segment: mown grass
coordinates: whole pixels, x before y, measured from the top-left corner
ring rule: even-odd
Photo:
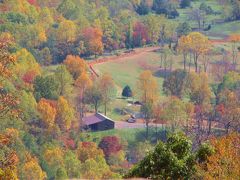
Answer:
[[[137,129],[138,128],[134,129],[114,129],[105,131],[93,132],[89,132],[91,133],[86,132],[81,135],[80,140],[87,141],[92,141],[97,143],[98,144],[104,136],[116,136],[120,137],[122,141],[126,142],[129,144],[134,144],[137,142],[146,141],[146,132],[145,128]],[[156,128],[150,128],[149,131],[149,136],[148,140],[154,142],[158,139],[164,140],[166,135],[166,134],[165,130],[159,127],[157,130],[157,134],[156,132]]]
[[[240,33],[240,21],[234,21],[232,22],[226,22],[221,24],[217,24],[210,29],[207,33],[211,36],[211,34],[218,34],[218,36],[227,36],[231,34],[238,33]]]
[[[206,0],[202,1],[196,1],[191,3],[191,8],[181,9],[177,9],[179,13],[179,17],[175,19],[177,20],[175,21],[182,22],[188,22],[193,27],[198,27],[197,22],[192,20],[189,20],[189,15],[192,10],[195,9],[199,8],[201,4],[202,3],[204,2],[205,3],[213,9],[213,11],[218,12],[220,12],[222,7],[219,5],[217,1],[209,0]],[[211,15],[207,15],[206,18],[206,22],[207,24],[212,22],[213,20],[220,19],[222,18],[220,14],[215,15],[213,14]]]

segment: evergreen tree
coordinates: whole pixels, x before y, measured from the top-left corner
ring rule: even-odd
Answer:
[[[122,92],[122,96],[127,97],[128,98],[133,96],[131,88],[127,85],[128,86],[125,86]]]

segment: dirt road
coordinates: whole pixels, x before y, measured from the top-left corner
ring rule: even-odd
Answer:
[[[98,73],[95,71],[94,66],[94,65],[99,64],[100,64],[111,61],[116,61],[120,60],[120,61],[130,57],[141,55],[144,53],[151,52],[159,49],[161,47],[157,46],[153,46],[155,47],[148,47],[140,48],[132,49],[134,50],[128,53],[124,53],[118,56],[117,55],[113,56],[106,57],[94,60],[88,62],[89,68],[91,72],[94,76],[99,77]]]

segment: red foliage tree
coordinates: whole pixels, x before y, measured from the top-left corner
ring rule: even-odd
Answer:
[[[37,0],[28,0],[28,3],[34,6],[38,6]]]
[[[145,44],[149,41],[148,33],[147,32],[147,28],[144,24],[140,22],[136,22],[133,29],[133,41],[135,46],[141,46]]]
[[[25,83],[32,84],[37,74],[35,71],[31,70],[29,71],[28,71],[23,75],[22,79]]]
[[[114,136],[106,136],[105,138],[104,136],[99,144],[99,146],[103,151],[106,157],[109,157],[110,155],[118,153],[121,149],[122,151],[122,146],[120,142],[120,139],[118,137]]]

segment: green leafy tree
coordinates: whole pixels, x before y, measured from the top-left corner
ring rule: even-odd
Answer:
[[[190,25],[188,24],[190,23],[184,22],[182,23],[180,23],[177,27],[176,29],[178,37],[180,37],[184,35],[186,35],[184,36],[188,35],[191,31],[192,30]]]
[[[73,18],[75,13],[76,15],[77,7],[73,0],[63,0],[59,6],[58,5],[57,11],[61,13],[64,17],[68,19],[72,19],[72,16]]]
[[[228,73],[224,75],[223,80],[218,86],[217,92],[219,93],[224,90],[227,89],[232,90],[230,91],[234,91],[237,90],[240,86],[240,77],[239,73],[232,71],[228,72]]]
[[[30,92],[22,91],[21,94],[20,98],[20,102],[19,106],[22,112],[23,112],[24,120],[29,121],[30,121],[37,117],[38,113],[37,112],[37,104],[35,99],[32,93]]]
[[[210,87],[208,83],[208,78],[207,74],[203,73],[199,74],[195,73],[190,73],[188,76],[188,85],[187,85],[189,89],[190,100],[194,103],[198,105],[208,104],[210,101],[211,95],[211,91]]]
[[[71,93],[73,89],[72,84],[73,86],[73,79],[71,75],[65,66],[66,65],[60,65],[56,70],[54,76],[55,74],[55,78],[59,85],[59,95],[62,96],[68,97]]]
[[[81,164],[81,163],[78,159],[76,155],[76,154],[69,150],[64,154],[64,162],[68,177],[71,178],[80,178]]]
[[[67,173],[65,168],[61,167],[59,168],[58,168],[56,172],[55,179],[59,180],[63,180],[68,179]]]
[[[153,151],[148,155],[128,173],[126,177],[136,177],[156,179],[190,179],[194,173],[195,169],[194,167],[195,163],[195,158],[191,151],[192,145],[191,141],[187,139],[184,135],[180,134],[179,135],[175,134],[175,135],[170,136],[165,144],[163,142],[159,142]]]
[[[37,101],[38,101],[42,98],[51,99],[57,99],[58,95],[59,84],[58,83],[55,79],[53,75],[50,75],[45,77],[39,76],[38,75],[34,81],[34,95]]]
[[[185,103],[178,98],[176,97],[170,97],[167,101],[165,105],[164,106],[163,111],[161,115],[161,117],[162,119],[167,121],[167,122],[171,127],[173,132],[177,128],[183,126],[184,122],[187,118],[186,106]]]
[[[173,95],[171,96],[176,96],[180,98],[184,95],[184,92],[186,87],[187,77],[187,73],[185,71],[181,70],[176,70],[172,72],[171,73],[165,80],[164,78],[163,86],[163,90],[168,94]]]
[[[103,97],[100,89],[99,88],[99,84],[98,82],[94,82],[92,87],[90,87],[90,89],[86,92],[85,99],[86,103],[90,104],[94,106],[95,113],[97,113],[100,106],[103,102]]]
[[[144,118],[146,126],[146,139],[148,139],[149,133],[149,124],[153,118],[153,112],[154,104],[150,102],[149,102],[145,103],[145,104],[141,106],[141,112],[144,116]]]

